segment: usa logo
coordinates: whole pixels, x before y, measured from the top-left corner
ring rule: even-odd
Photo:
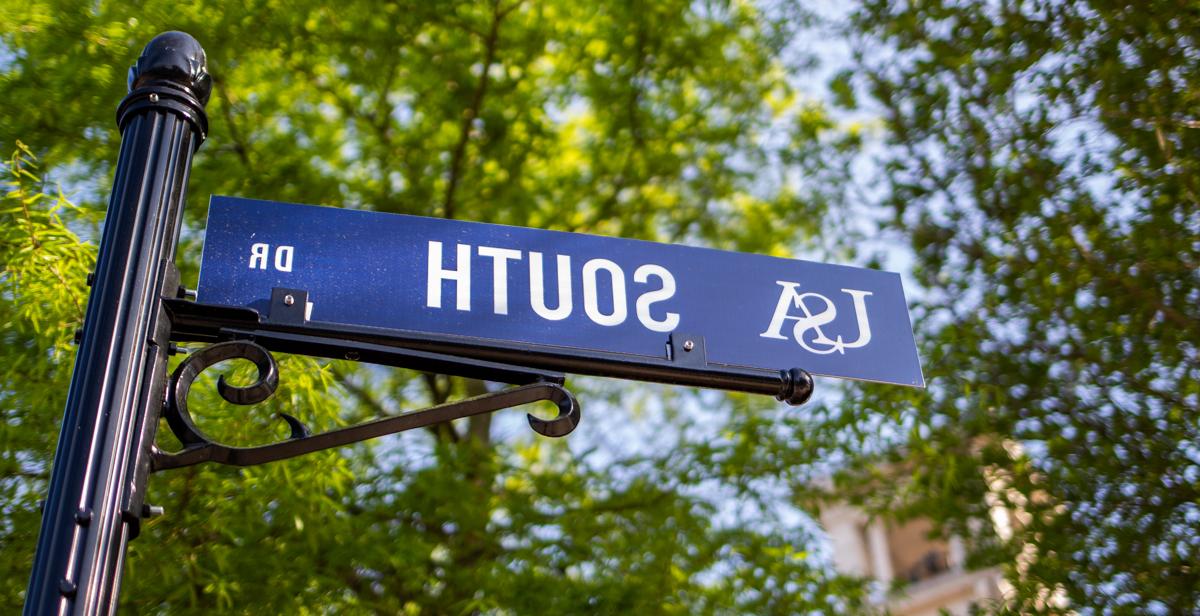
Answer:
[[[834,322],[838,315],[837,305],[828,297],[816,292],[799,292],[800,283],[783,281],[776,281],[782,288],[772,319],[766,330],[759,335],[765,338],[789,340],[782,332],[786,322],[793,321],[792,339],[808,352],[824,355],[834,353],[845,354],[845,350],[864,347],[871,342],[871,330],[866,308],[866,297],[871,296],[871,292],[853,289],[840,289],[852,298],[859,334],[857,340],[848,343],[841,335],[831,339],[822,328]],[[798,310],[800,314],[792,314],[791,310]]]

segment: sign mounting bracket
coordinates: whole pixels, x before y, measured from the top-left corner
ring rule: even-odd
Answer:
[[[234,466],[251,466],[285,459],[382,436],[453,420],[497,411],[539,401],[549,401],[558,406],[558,415],[550,420],[527,414],[531,429],[544,436],[559,437],[571,433],[581,420],[579,401],[561,384],[565,375],[539,371],[523,371],[517,367],[499,366],[500,372],[490,372],[484,362],[474,362],[462,372],[504,379],[515,375],[526,383],[504,390],[371,421],[340,429],[314,434],[296,418],[284,413],[277,415],[289,425],[291,434],[287,440],[254,447],[235,447],[216,442],[197,427],[189,411],[187,398],[193,383],[203,370],[225,360],[248,359],[258,368],[258,381],[246,387],[231,386],[221,377],[217,384],[218,392],[226,401],[241,405],[252,405],[267,400],[278,388],[278,365],[270,351],[254,342],[242,339],[216,343],[192,353],[179,365],[170,378],[163,415],[173,433],[184,446],[180,451],[166,452],[155,446],[150,457],[152,472],[212,462]],[[404,360],[418,360],[417,356],[403,355]]]
[[[208,462],[239,466],[257,465],[372,438],[539,401],[556,403],[559,415],[549,420],[527,415],[531,428],[543,436],[559,437],[570,433],[581,420],[580,404],[564,386],[565,374],[552,368],[564,366],[586,374],[625,376],[645,380],[774,394],[777,399],[796,406],[807,401],[813,390],[812,376],[803,369],[768,371],[709,363],[705,336],[680,332],[670,333],[663,357],[619,356],[587,357],[572,349],[541,355],[526,347],[507,343],[488,349],[481,339],[350,326],[309,320],[309,292],[304,289],[273,287],[266,317],[254,309],[202,304],[175,298],[162,299],[171,324],[171,340],[181,342],[207,342],[213,344],[190,353],[169,378],[163,416],[184,447],[175,453],[153,448],[150,467],[153,472]],[[258,367],[258,382],[246,387],[233,387],[220,378],[217,384],[219,394],[230,403],[249,405],[265,401],[278,388],[278,366],[272,351],[349,360],[512,384],[512,388],[314,435],[301,421],[285,413],[277,415],[291,427],[288,440],[254,447],[234,447],[214,441],[197,427],[186,404],[191,386],[203,370],[229,359],[248,359]]]

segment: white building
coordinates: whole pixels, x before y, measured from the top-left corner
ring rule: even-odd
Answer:
[[[869,517],[859,509],[844,505],[825,508],[820,517],[822,525],[830,536],[835,567],[842,573],[875,579],[881,584],[877,602],[896,616],[937,616],[943,609],[956,616],[969,614],[971,605],[984,605],[1002,600],[1006,584],[999,570],[995,568],[971,571],[964,568],[965,552],[962,542],[956,536],[945,542],[928,538],[932,527],[929,521],[920,519],[897,525]]]

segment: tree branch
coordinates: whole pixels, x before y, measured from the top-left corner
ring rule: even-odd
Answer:
[[[445,403],[449,397],[451,388],[448,380],[445,388],[439,385],[438,375],[431,373],[421,373],[430,392],[431,404],[435,406]],[[449,441],[455,443],[459,442],[460,436],[450,421],[432,425],[427,428],[439,441]]]
[[[331,371],[335,379],[340,386],[348,392],[359,402],[369,408],[375,417],[387,417],[391,415],[378,399],[369,391],[351,380],[348,375],[335,367],[331,367]]]
[[[479,115],[489,82],[490,67],[494,64],[498,45],[500,23],[503,19],[516,5],[502,11],[498,0],[493,1],[493,12],[488,34],[485,40],[485,57],[481,74],[472,98],[471,105],[464,112],[458,141],[453,149],[442,213],[445,218],[450,219],[455,217],[455,200],[457,187],[460,180],[467,146],[470,140],[472,126]]]
[[[1186,331],[1192,329],[1195,325],[1194,321],[1171,306],[1167,305],[1161,297],[1153,295],[1133,280],[1131,276],[1116,270],[1100,260],[1090,248],[1086,246],[1075,237],[1074,233],[1069,232],[1064,235],[1070,240],[1084,259],[1091,267],[1091,272],[1100,279],[1120,287],[1144,304],[1150,305],[1176,326]]]
[[[467,438],[478,443],[486,445],[490,442],[490,431],[493,413],[471,416],[468,421]],[[488,393],[485,383],[477,379],[466,379],[466,392],[469,397],[472,397]]]
[[[229,128],[230,137],[233,144],[233,148],[246,170],[251,175],[251,164],[248,153],[249,148],[240,130],[233,114],[233,103],[228,93],[228,88],[224,87],[224,80],[210,72],[215,85],[215,89],[220,95],[222,102],[222,112],[226,124]]]

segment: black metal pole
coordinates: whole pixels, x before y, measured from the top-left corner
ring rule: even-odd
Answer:
[[[128,93],[116,113],[123,139],[88,306],[52,472],[24,614],[115,614],[126,543],[139,532],[151,445],[162,406],[170,331],[161,299],[178,295],[179,282],[174,260],[187,181],[194,153],[207,135],[205,108],[211,89],[203,48],[190,35],[169,31],[151,40],[130,72]]]

